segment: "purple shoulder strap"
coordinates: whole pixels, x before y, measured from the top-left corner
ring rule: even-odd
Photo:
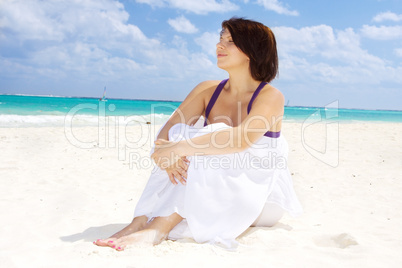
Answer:
[[[226,80],[222,80],[215,90],[209,102],[205,111],[205,119],[204,126],[208,125],[207,124],[207,120],[210,112],[217,99],[228,79],[224,79]]]
[[[255,91],[252,96],[252,98],[251,98],[247,108],[247,113],[249,114],[251,110],[252,104],[258,95],[259,93],[262,89],[267,83],[268,82],[261,82],[260,84]]]
[[[228,79],[224,79],[226,80],[222,80],[215,90],[207,106],[205,113],[205,118],[204,127],[207,126],[207,119],[211,110],[222,90]],[[268,82],[261,82],[260,84],[253,94],[248,105],[247,109],[247,113],[249,113],[251,109],[252,105],[252,104],[262,89],[267,83]],[[267,131],[264,135],[264,136],[272,138],[278,138],[280,135],[280,130],[279,132],[275,132]]]
[[[262,89],[267,83],[268,82],[261,82],[260,84],[253,94],[248,105],[247,109],[247,113],[249,114],[251,110],[252,104],[258,95],[259,93]],[[278,138],[280,135],[280,130],[279,132],[275,132],[267,131],[264,135],[264,136],[272,138]]]

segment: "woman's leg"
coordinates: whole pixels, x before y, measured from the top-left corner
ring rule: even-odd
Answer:
[[[284,209],[279,206],[273,203],[266,203],[260,215],[259,216],[251,226],[254,227],[271,227],[275,225],[282,217],[284,213]]]
[[[113,247],[114,243],[114,241],[124,236],[126,236],[141,230],[146,226],[148,219],[146,216],[140,216],[134,218],[131,223],[120,231],[114,234],[110,237],[106,239],[99,239],[93,243],[96,245],[101,246],[108,246]]]

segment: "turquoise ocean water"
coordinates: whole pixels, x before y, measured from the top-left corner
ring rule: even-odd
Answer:
[[[73,118],[76,125],[86,125],[96,124],[99,117],[117,118],[118,117],[129,117],[134,121],[160,123],[165,122],[169,116],[180,104],[180,102],[166,101],[143,100],[109,99],[104,102],[94,98],[59,97],[39,96],[5,95],[0,95],[0,127],[43,126],[63,125],[67,118]],[[342,109],[337,108],[338,103],[334,102],[325,107],[285,107],[284,121],[300,121],[309,120],[318,121],[322,120],[343,121],[368,121],[391,122],[402,122],[402,111],[380,110]]]

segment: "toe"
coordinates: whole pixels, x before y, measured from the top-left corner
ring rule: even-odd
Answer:
[[[123,251],[125,249],[126,245],[124,238],[120,238],[120,239],[115,240],[113,246],[114,249],[118,251]]]
[[[106,239],[99,239],[93,242],[95,245],[105,247],[112,247],[116,245],[116,240],[115,242],[114,238],[110,238]]]
[[[97,240],[92,243],[98,246],[108,246],[107,240],[99,239]]]
[[[119,246],[115,248],[117,251],[124,251],[125,247],[126,246]]]
[[[111,247],[115,247],[116,243],[114,240],[110,239],[108,239],[107,242],[107,246]]]

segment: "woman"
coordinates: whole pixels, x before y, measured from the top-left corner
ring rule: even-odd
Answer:
[[[223,22],[220,40],[216,47],[218,67],[227,71],[230,78],[222,81],[205,81],[195,87],[159,132],[152,157],[159,167],[152,174],[137,205],[133,221],[125,228],[107,239],[94,241],[97,246],[109,246],[121,251],[128,245],[138,243],[157,244],[167,238],[175,239],[183,237],[192,237],[198,242],[208,242],[222,244],[227,247],[235,246],[235,238],[251,226],[272,226],[280,219],[285,211],[297,216],[302,210],[293,189],[291,178],[286,165],[287,153],[287,145],[280,133],[284,107],[284,97],[280,91],[268,84],[277,75],[278,62],[275,37],[269,28],[260,23],[240,18],[233,18]]]

